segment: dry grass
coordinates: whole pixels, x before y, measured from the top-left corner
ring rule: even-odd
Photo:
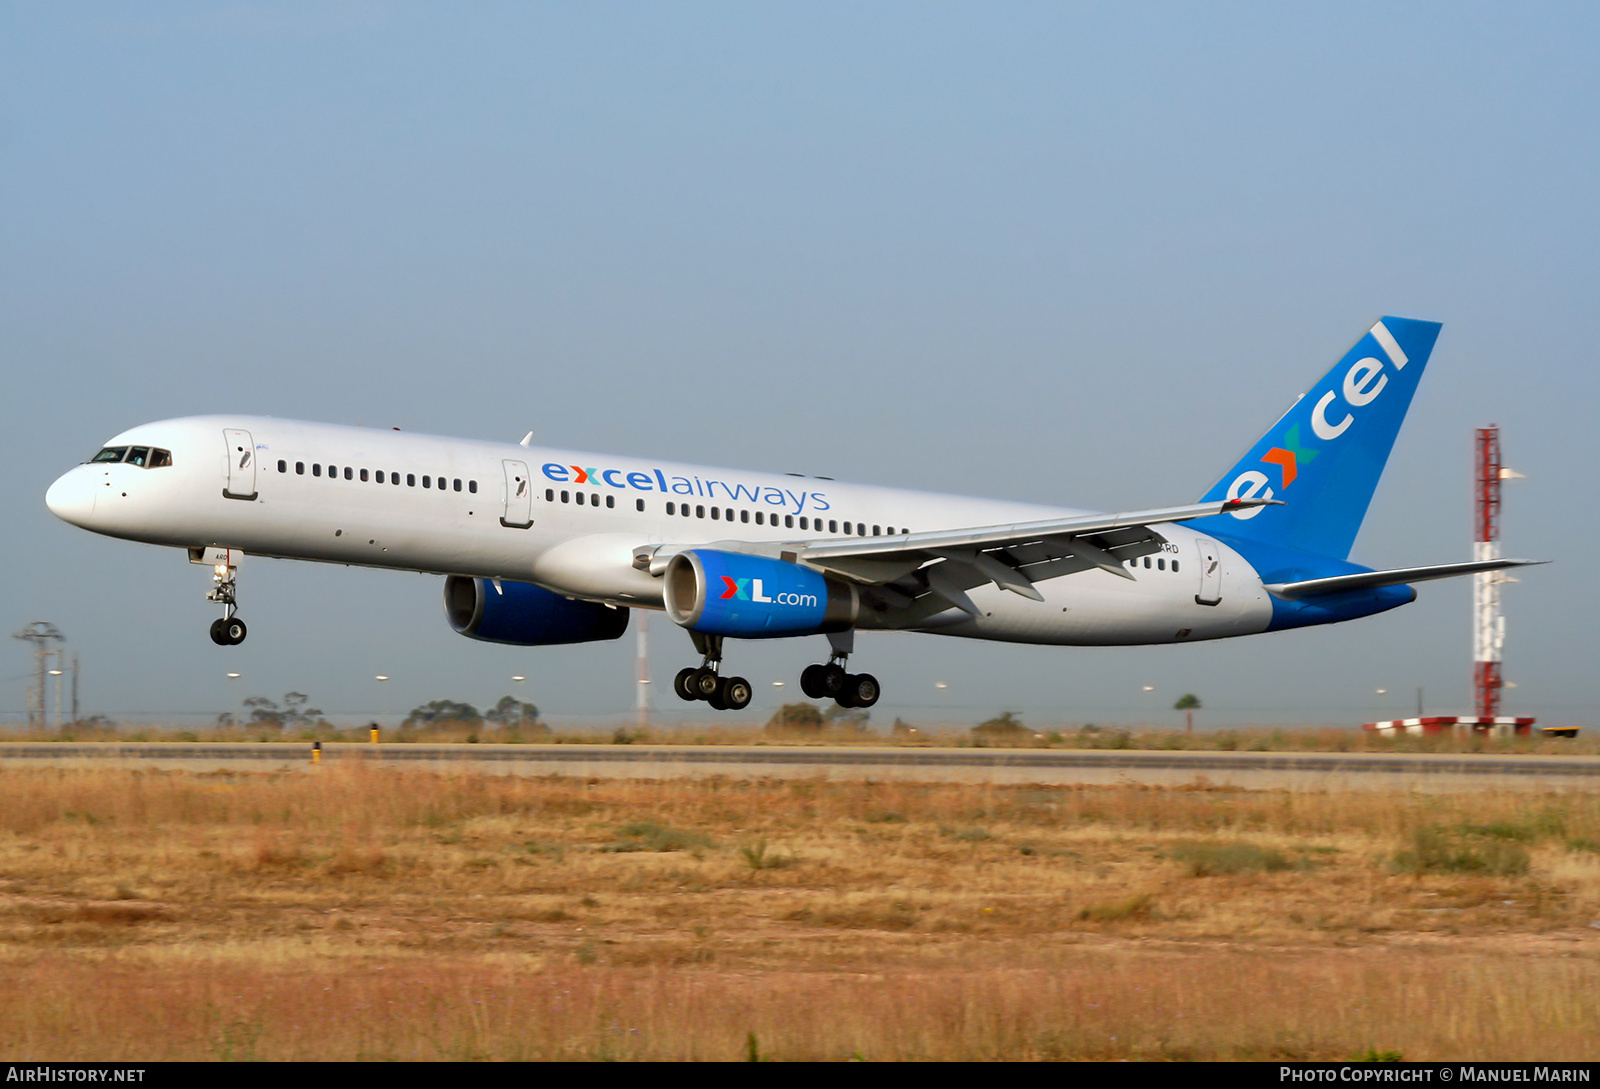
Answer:
[[[1376,1049],[1415,1059],[1587,1059],[1596,1052],[1593,1010],[1600,931],[1600,795],[1307,793],[1140,787],[1009,787],[887,782],[542,779],[402,771],[343,760],[313,773],[254,774],[0,768],[0,1047],[12,1060],[744,1058],[750,1048],[775,1059],[1221,1058],[1344,1059]]]

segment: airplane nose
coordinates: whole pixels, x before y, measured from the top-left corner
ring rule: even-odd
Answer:
[[[58,517],[79,527],[86,527],[93,513],[95,502],[95,483],[92,477],[80,468],[74,468],[55,481],[48,490],[45,498],[46,506]]]

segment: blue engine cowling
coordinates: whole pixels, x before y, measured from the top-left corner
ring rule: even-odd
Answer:
[[[678,625],[701,633],[746,638],[783,637],[849,629],[855,623],[859,599],[854,587],[792,562],[738,553],[701,549],[677,553],[669,560],[664,575],[664,597],[667,615]]]
[[[444,587],[448,620],[455,632],[481,641],[524,646],[567,644],[620,638],[629,624],[629,609],[611,608],[599,603],[573,600],[531,584],[501,580],[499,593],[490,579],[448,576]]]

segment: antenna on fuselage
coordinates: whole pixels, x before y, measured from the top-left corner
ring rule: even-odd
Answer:
[[[518,444],[524,447],[528,447],[530,444],[534,434],[534,432],[530,430]]]

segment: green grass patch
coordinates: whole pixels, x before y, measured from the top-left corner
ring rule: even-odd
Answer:
[[[1277,872],[1295,869],[1296,864],[1280,852],[1243,841],[1221,842],[1182,842],[1164,852],[1166,857],[1186,864],[1190,876],[1198,877],[1231,875],[1264,872]]]

